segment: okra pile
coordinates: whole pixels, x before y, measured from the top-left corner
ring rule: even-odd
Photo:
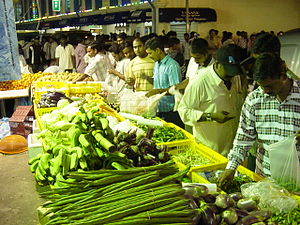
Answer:
[[[191,224],[196,212],[189,207],[189,200],[184,197],[184,191],[177,180],[184,176],[189,170],[177,172],[172,161],[163,164],[147,167],[134,168],[123,170],[104,170],[80,172],[73,172],[68,175],[67,187],[63,188],[57,188],[51,191],[43,193],[42,196],[51,200],[38,209],[39,213],[40,223],[49,225],[60,224],[58,225],[87,224],[119,225],[150,224],[174,224],[176,225]]]

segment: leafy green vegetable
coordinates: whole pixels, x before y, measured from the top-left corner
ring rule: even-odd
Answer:
[[[241,192],[240,186],[243,184],[251,182],[254,182],[248,176],[242,175],[238,175],[240,176],[236,176],[233,178],[233,182],[226,188],[222,190],[229,194],[230,193]],[[213,177],[208,180],[213,183],[217,183],[217,178],[215,177]]]
[[[284,225],[296,225],[300,223],[300,209],[299,207],[287,213],[277,213],[273,214],[269,220],[267,221],[272,222],[273,222],[277,224]]]
[[[152,138],[152,140],[156,142],[156,143],[169,142],[187,139],[187,138],[181,130],[177,130],[176,128],[172,127],[155,127],[154,132]],[[149,130],[149,126],[145,125],[136,125],[140,128],[145,131]]]

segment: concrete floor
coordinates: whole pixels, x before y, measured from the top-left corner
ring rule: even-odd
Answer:
[[[28,161],[28,151],[23,153],[14,155],[4,155],[0,154],[0,225],[38,225],[37,207],[41,205],[45,201],[39,197],[35,180],[31,172],[27,163]]]

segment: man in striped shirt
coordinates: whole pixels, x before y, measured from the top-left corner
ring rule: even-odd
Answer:
[[[136,91],[148,91],[153,89],[153,76],[154,64],[155,62],[148,55],[146,51],[144,43],[141,39],[137,38],[133,41],[133,48],[136,55],[136,57],[130,61],[129,65],[128,66],[127,73],[125,74],[125,78],[128,85],[133,87]]]
[[[230,184],[235,172],[236,168],[248,157],[249,151],[256,139],[260,146],[257,152],[256,163],[256,173],[267,177],[270,176],[270,166],[269,153],[264,149],[271,144],[278,142],[287,137],[297,134],[298,138],[298,143],[296,147],[300,157],[299,135],[300,127],[300,81],[291,79],[286,75],[287,71],[285,64],[278,55],[269,53],[263,53],[257,59],[254,65],[254,80],[258,83],[259,87],[248,95],[243,106],[238,130],[235,138],[233,147],[228,156],[228,163],[225,171],[220,177],[218,182],[220,186],[226,186]]]

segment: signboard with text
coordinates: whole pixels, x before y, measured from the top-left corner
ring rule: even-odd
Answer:
[[[60,6],[61,3],[60,0],[52,0],[52,11],[60,11],[61,7],[60,9],[61,4]]]
[[[159,22],[182,22],[186,21],[186,9],[184,8],[160,8],[159,11]],[[216,12],[214,9],[206,8],[190,8],[189,11],[189,21],[192,22],[206,22],[217,21],[217,17]]]

